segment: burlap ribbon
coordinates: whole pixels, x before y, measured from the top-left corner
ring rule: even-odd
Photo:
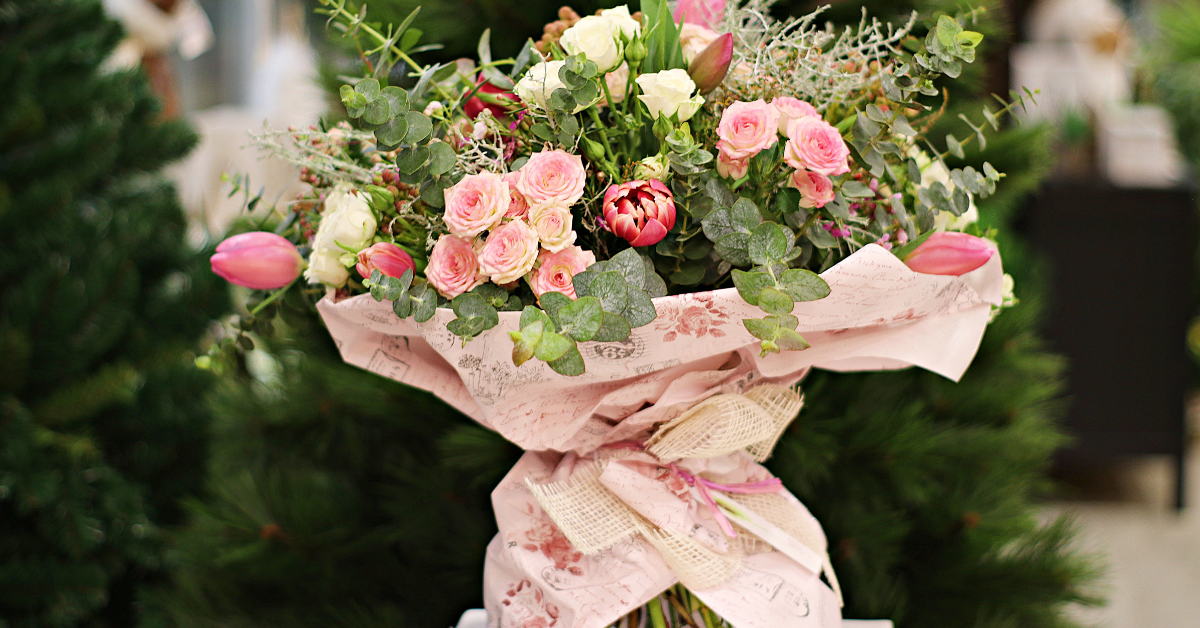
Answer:
[[[692,498],[712,505],[714,519],[724,519],[725,508],[718,509],[711,499],[714,492],[727,505],[732,501],[761,525],[757,529],[769,532],[767,540],[740,525],[723,524],[729,532],[722,552],[700,541],[679,526],[655,521],[638,494],[639,484],[655,480],[614,466],[632,458],[627,450],[616,448],[590,462],[578,466],[568,479],[541,484],[525,480],[539,504],[577,551],[592,555],[640,534],[662,557],[685,586],[699,591],[727,582],[739,569],[744,555],[777,548],[814,572],[823,571],[840,601],[841,593],[828,556],[824,535],[819,527],[795,517],[798,505],[784,490],[763,490],[766,481],[736,486],[721,485],[679,470],[675,464],[692,459],[716,459],[727,456],[748,455],[758,463],[767,460],[780,436],[802,408],[804,398],[792,389],[766,383],[741,394],[721,394],[710,397],[660,427],[643,445],[630,448],[645,450],[636,460],[650,459],[692,485]],[[629,482],[619,491],[614,491],[614,481]]]

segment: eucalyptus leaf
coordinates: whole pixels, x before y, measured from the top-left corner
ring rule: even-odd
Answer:
[[[592,338],[593,341],[604,342],[618,342],[628,339],[631,333],[631,328],[628,322],[621,315],[608,312],[603,312],[602,323],[600,327]]]
[[[766,222],[754,228],[751,234],[747,250],[752,263],[763,265],[771,261],[778,260],[784,255],[791,244],[782,227],[776,223]]]
[[[657,312],[649,296],[643,291],[630,285],[627,290],[628,296],[628,303],[622,314],[631,327],[640,327],[650,323],[657,317]]]
[[[548,362],[552,362],[562,357],[569,351],[576,347],[568,337],[554,332],[544,331],[541,336],[540,342],[535,346],[534,355],[539,359]]]
[[[765,287],[760,292],[758,296],[758,306],[769,314],[786,314],[791,312],[794,305],[792,298],[783,292],[773,287]]]
[[[553,291],[549,291],[542,294],[539,298],[539,303],[547,315],[557,323],[557,328],[562,329],[563,323],[558,315],[560,310],[572,302],[571,298],[564,294]]]
[[[582,375],[585,371],[585,365],[581,354],[575,346],[571,346],[567,353],[560,358],[550,362],[548,364],[552,369],[560,374],[567,376],[575,376]]]
[[[410,111],[405,114],[405,117],[408,127],[404,142],[410,144],[414,144],[425,139],[430,135],[432,128],[432,122],[429,117],[419,112],[414,111]]]
[[[599,298],[604,312],[623,313],[628,304],[628,294],[627,283],[620,273],[615,271],[607,271],[599,274],[592,278],[588,287],[588,294]]]
[[[739,294],[750,305],[759,305],[759,295],[764,288],[776,286],[776,281],[770,274],[762,272],[747,272],[735,269],[731,273],[732,279]]]
[[[804,302],[822,299],[830,294],[830,288],[827,282],[818,275],[807,269],[789,269],[782,274],[779,280],[779,288],[795,302]]]
[[[596,297],[588,296],[572,301],[560,309],[557,317],[565,333],[577,342],[590,341],[600,328],[603,322],[603,312],[600,300]]]
[[[438,293],[427,283],[421,283],[411,287],[408,294],[413,301],[412,313],[415,321],[421,323],[428,321],[433,317],[436,311]]]
[[[446,173],[455,167],[457,157],[452,147],[446,142],[437,141],[429,143],[429,162],[431,175],[441,175]]]
[[[607,263],[607,270],[619,272],[630,286],[641,289],[645,286],[646,267],[641,257],[634,248],[628,248],[614,255]]]
[[[748,251],[750,234],[746,233],[728,233],[717,240],[714,244],[715,251],[726,261],[735,266],[748,266],[751,262]]]

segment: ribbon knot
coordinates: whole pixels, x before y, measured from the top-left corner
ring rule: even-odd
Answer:
[[[737,533],[732,524],[711,495],[709,488],[727,493],[750,494],[775,493],[783,489],[782,480],[774,477],[751,483],[744,483],[724,484],[705,479],[678,468],[675,464],[671,463],[668,467],[682,479],[690,485],[696,488],[716,521],[726,535],[731,538],[737,538]]]

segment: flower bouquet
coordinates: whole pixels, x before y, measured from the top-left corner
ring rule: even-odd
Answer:
[[[989,195],[1001,177],[992,167],[949,169],[943,162],[1014,106],[985,111],[974,136],[938,151],[922,137],[939,115],[934,79],[957,76],[982,37],[944,15],[922,40],[909,34],[916,19],[898,28],[867,19],[845,32],[817,26],[817,14],[777,22],[767,13],[772,0],[669,4],[655,0],[581,17],[567,8],[513,59],[493,59],[485,31],[475,60],[426,66],[416,62],[418,34],[405,24],[383,30],[344,0],[323,0],[321,11],[360,48],[364,76],[348,78],[339,95],[350,120],[331,127],[262,133],[256,141],[275,155],[298,163],[312,191],[295,200],[276,231],[243,233],[223,241],[212,261],[214,271],[263,295],[251,313],[259,317],[303,276],[321,295],[317,308],[347,362],[433,393],[528,451],[492,494],[500,529],[485,559],[485,601],[492,626],[590,628],[609,626],[835,626],[840,622],[840,592],[819,523],[761,464],[804,403],[798,385],[810,369],[861,370],[921,366],[956,380],[966,371],[990,317],[1013,300],[994,245],[975,224],[974,197]]]

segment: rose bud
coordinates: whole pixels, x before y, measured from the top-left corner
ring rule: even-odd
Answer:
[[[400,278],[406,270],[415,270],[415,264],[410,254],[396,244],[384,242],[380,242],[358,252],[356,269],[363,278],[369,278],[374,270],[378,269],[383,275],[396,278]]]
[[[476,119],[484,109],[490,110],[495,118],[502,118],[508,115],[508,111],[505,106],[498,104],[484,101],[476,94],[463,105],[463,109],[469,118]],[[511,91],[505,90],[492,84],[484,79],[480,78],[477,94],[487,94],[501,99],[510,100],[515,103],[519,102],[519,98]]]
[[[259,290],[268,290],[286,286],[299,276],[304,266],[304,260],[291,242],[279,235],[267,232],[249,232],[230,237],[219,244],[210,260],[213,272],[236,285]]]
[[[987,240],[961,232],[936,232],[903,259],[907,266],[918,273],[959,276],[979,268],[991,258],[996,252]]]
[[[688,68],[688,73],[697,86],[699,94],[706,95],[718,87],[728,72],[732,58],[733,46],[733,36],[730,32],[720,36],[710,44],[691,61]]]
[[[648,246],[658,243],[675,224],[676,210],[671,191],[660,181],[652,179],[648,181],[636,180],[610,186],[606,192],[603,203],[603,218],[606,229],[629,242],[634,247]]]

